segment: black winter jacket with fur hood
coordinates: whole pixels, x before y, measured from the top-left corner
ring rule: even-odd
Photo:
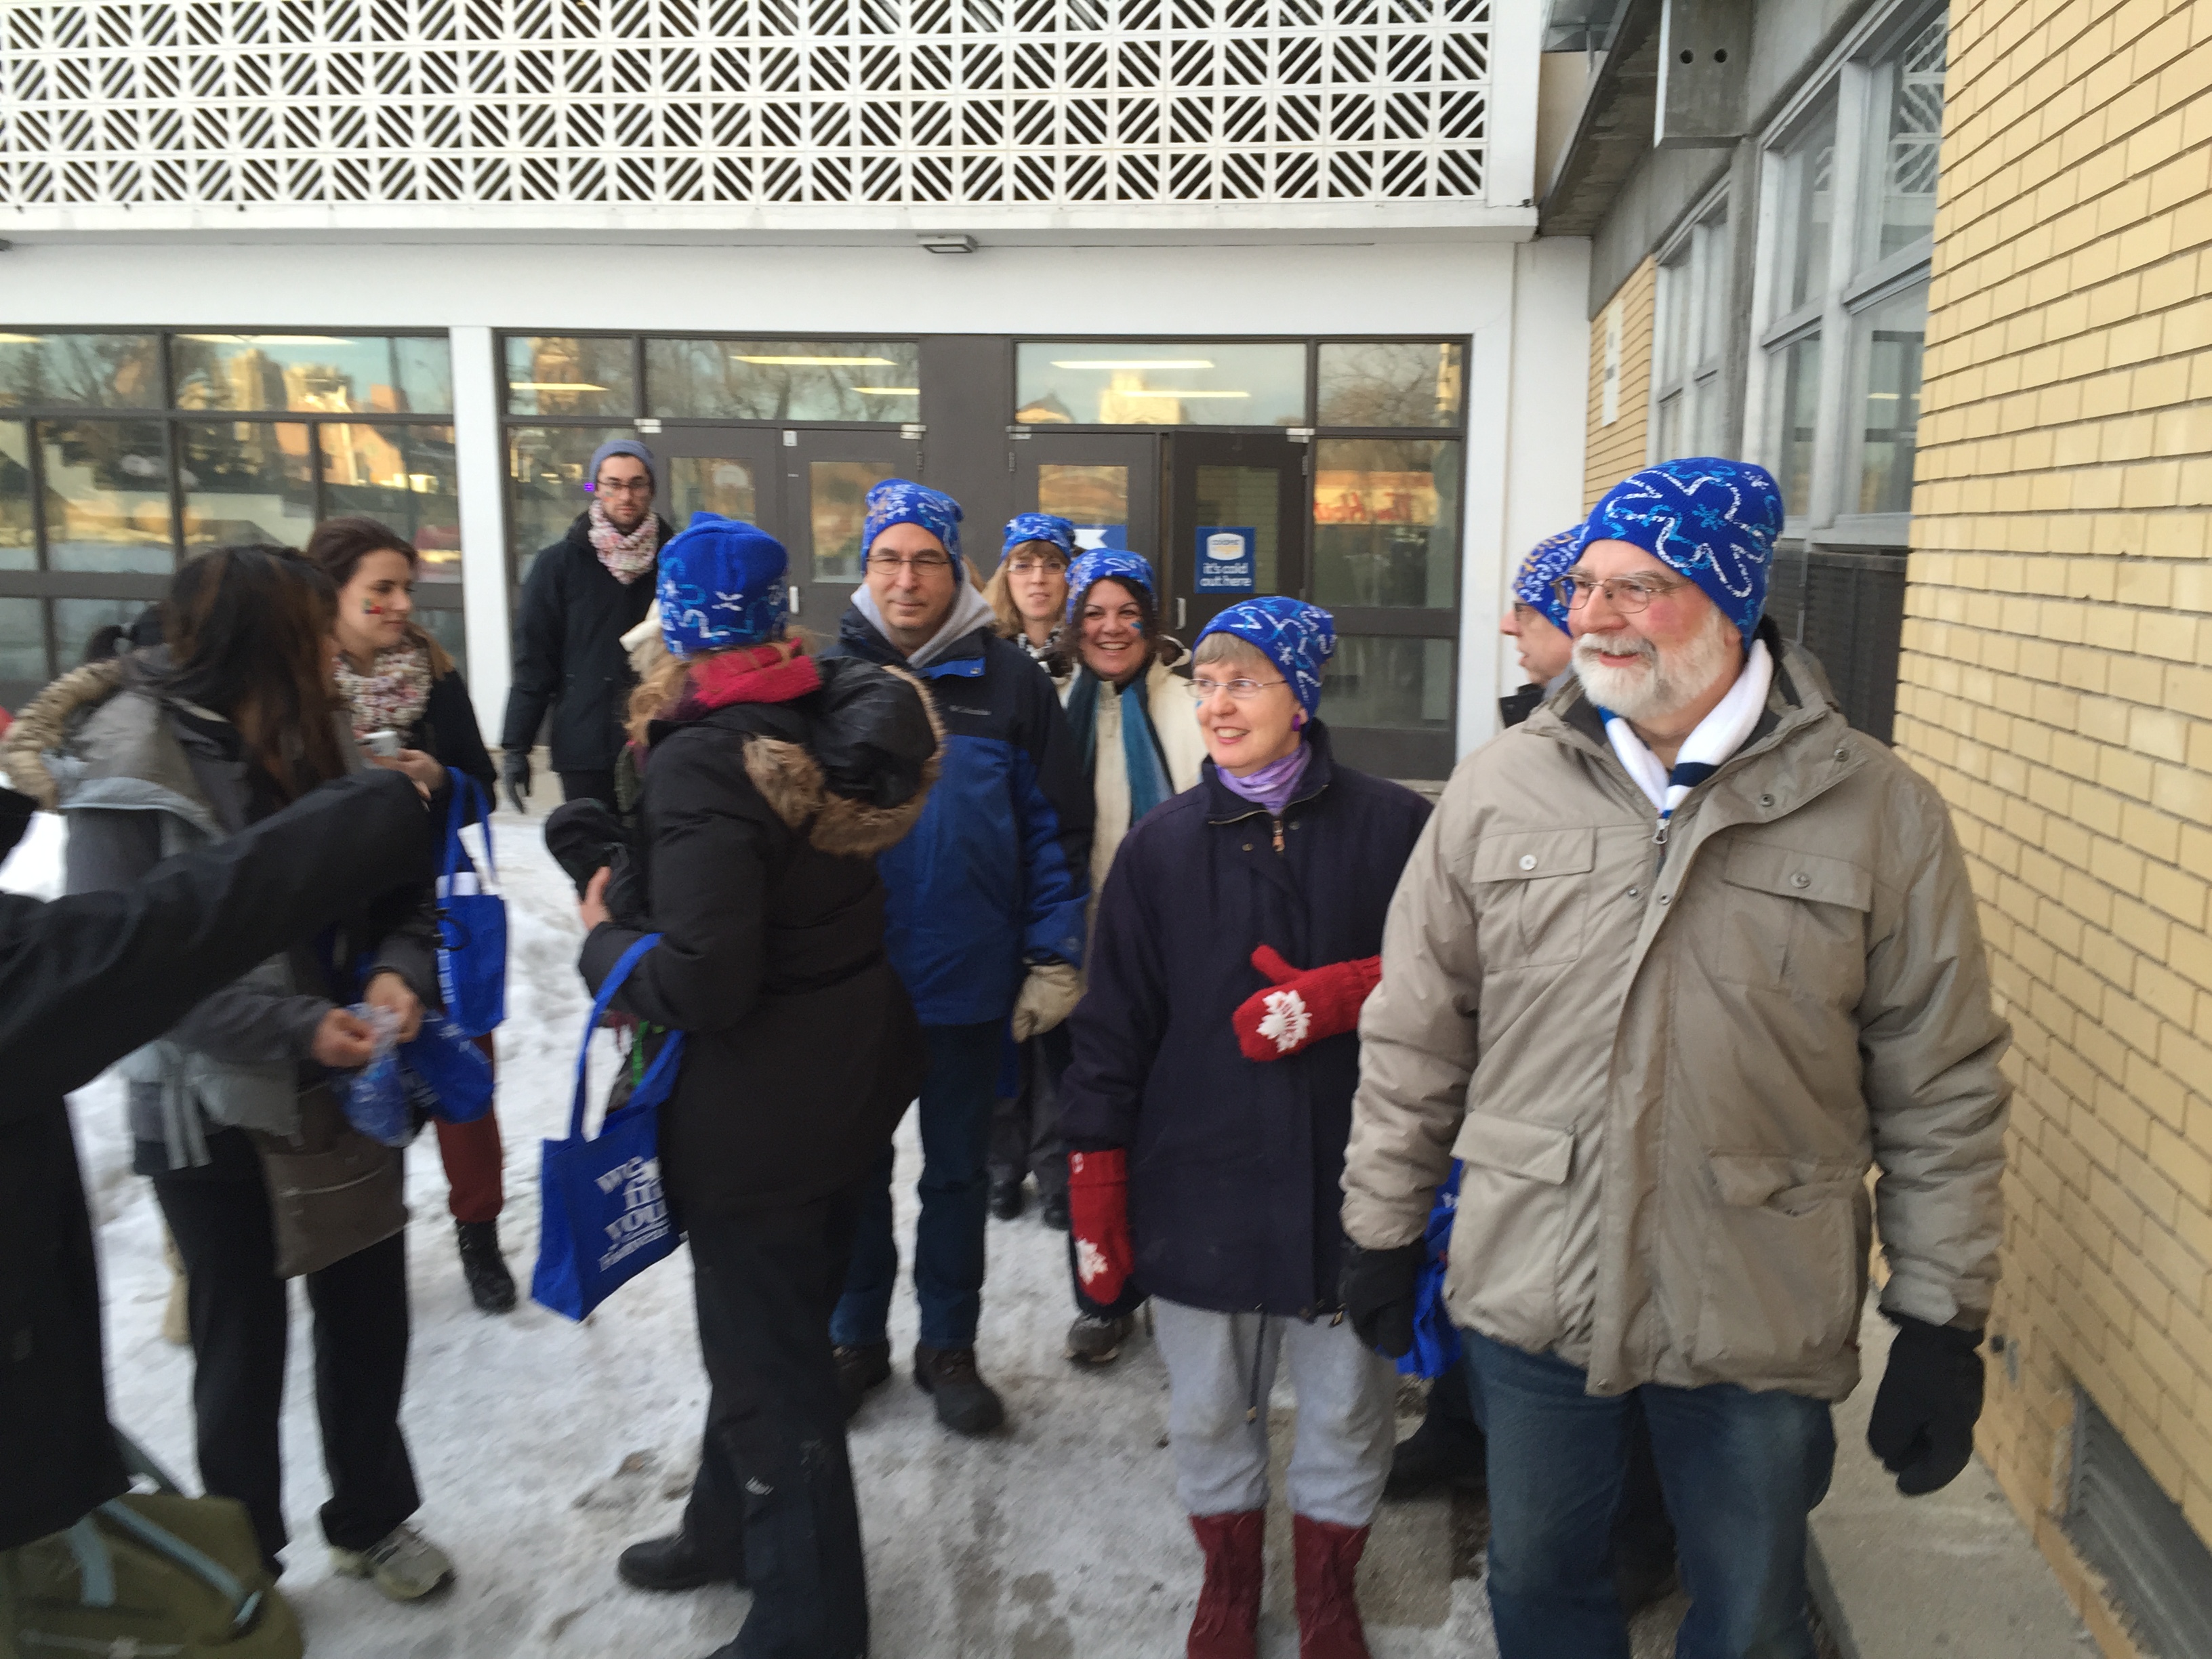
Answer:
[[[604,923],[587,938],[580,966],[595,992],[624,951],[646,931],[664,933],[617,994],[615,1007],[690,1036],[681,1073],[659,1121],[662,1174],[679,1220],[803,1203],[837,1192],[870,1170],[920,1084],[927,1057],[921,1024],[884,951],[885,894],[873,858],[912,828],[936,776],[942,734],[925,693],[904,676],[855,661],[823,660],[824,689],[787,702],[732,704],[683,723],[654,723],[641,803],[636,888],[649,927]]]

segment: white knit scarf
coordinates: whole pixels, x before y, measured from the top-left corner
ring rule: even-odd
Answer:
[[[1672,769],[1664,768],[1625,718],[1600,708],[1606,734],[1621,763],[1666,823],[1691,790],[1709,777],[1741,747],[1757,725],[1772,682],[1773,662],[1764,641],[1753,640],[1735,684],[1685,740]]]

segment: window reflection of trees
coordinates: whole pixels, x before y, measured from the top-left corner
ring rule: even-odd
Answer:
[[[155,336],[116,334],[42,335],[0,333],[0,405],[91,408],[159,408],[162,403],[158,344]]]
[[[1462,349],[1456,343],[1327,343],[1319,347],[1317,420],[1324,427],[1448,427],[1457,423],[1461,398]]]
[[[773,421],[908,422],[919,419],[919,351],[915,343],[878,341],[817,341],[648,339],[645,344],[647,379],[652,413],[663,416]]]

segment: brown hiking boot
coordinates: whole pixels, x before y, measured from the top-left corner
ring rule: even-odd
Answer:
[[[1300,1514],[1292,1517],[1296,1606],[1300,1633],[1300,1659],[1370,1659],[1356,1599],[1356,1571],[1370,1530],[1316,1521]]]
[[[933,1349],[918,1343],[914,1350],[913,1364],[916,1385],[933,1396],[938,1417],[945,1426],[964,1435],[977,1436],[996,1430],[1005,1422],[1004,1407],[998,1395],[980,1377],[974,1348]]]
[[[1263,1584],[1264,1510],[1190,1516],[1190,1524],[1206,1559],[1204,1581],[1187,1641],[1187,1659],[1256,1659],[1258,1624]]]

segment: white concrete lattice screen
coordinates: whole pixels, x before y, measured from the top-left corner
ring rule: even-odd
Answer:
[[[111,4],[0,0],[0,178],[8,206],[86,208],[407,204],[861,205],[1463,202],[1482,198],[1492,0],[198,0]]]

